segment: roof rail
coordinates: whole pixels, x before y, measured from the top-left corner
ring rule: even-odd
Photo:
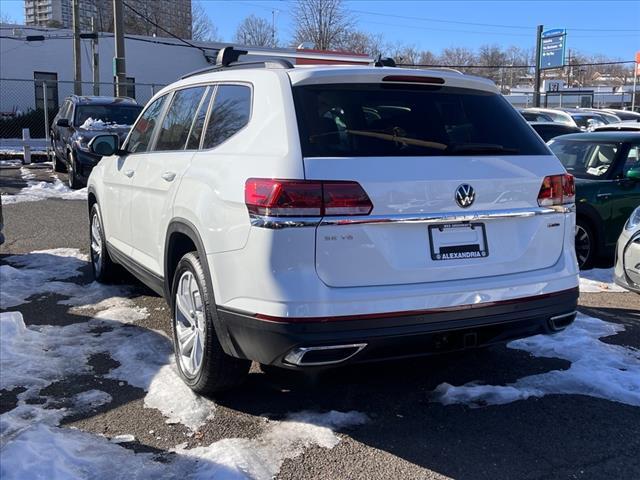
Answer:
[[[245,50],[238,50],[230,46],[220,49],[218,52],[215,65],[191,72],[181,77],[183,79],[202,74],[226,69],[237,68],[274,68],[287,69],[294,68],[292,63],[287,60],[280,58],[272,58],[264,60],[260,60],[241,62],[238,61],[239,56],[249,53]]]

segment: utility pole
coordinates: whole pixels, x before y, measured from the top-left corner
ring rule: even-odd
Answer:
[[[636,96],[636,91],[638,72],[640,65],[637,61],[634,64],[634,73],[633,82],[632,101],[631,110],[635,112]]]
[[[81,56],[80,29],[79,6],[79,0],[73,0],[72,11],[73,39],[74,82],[74,94],[78,95],[82,95],[82,79]]]
[[[124,28],[123,13],[123,5],[122,0],[113,0],[114,26],[115,53],[114,62],[114,73],[116,88],[116,96],[126,96],[126,79],[125,56]]]
[[[535,62],[535,68],[534,91],[534,107],[540,107],[540,99],[541,77],[540,59],[541,53],[541,40],[543,29],[543,25],[538,25],[537,28],[535,53],[536,57]]]
[[[99,66],[99,55],[98,34],[97,29],[95,23],[95,17],[91,17],[91,23],[93,36],[92,43],[92,63],[93,85],[93,95],[98,96],[100,95],[100,88],[99,81],[100,83]]]

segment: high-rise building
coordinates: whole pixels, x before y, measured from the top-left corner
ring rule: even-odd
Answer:
[[[72,0],[25,0],[25,24],[28,26],[40,26],[66,28],[72,28]],[[97,13],[96,3],[92,0],[79,0],[80,26],[82,31],[91,31],[91,18],[96,17]]]
[[[124,2],[140,13],[138,14],[125,5],[123,8],[125,33],[152,36],[166,37],[170,35],[163,30],[167,30],[178,37],[191,39],[192,33],[192,23],[191,0],[128,0]],[[30,26],[41,26],[67,28],[72,28],[72,0],[25,0],[25,25]],[[93,17],[97,31],[113,32],[113,0],[79,0],[80,24],[82,31],[91,31],[91,20]]]

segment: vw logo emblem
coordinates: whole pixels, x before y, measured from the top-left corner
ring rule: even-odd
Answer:
[[[472,186],[468,184],[462,184],[456,189],[455,196],[456,203],[462,208],[466,208],[470,207],[473,203],[475,199],[475,192]]]

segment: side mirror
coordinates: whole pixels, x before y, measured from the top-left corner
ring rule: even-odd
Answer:
[[[65,118],[61,118],[56,121],[56,125],[60,127],[68,128],[70,127],[69,120]]]
[[[637,181],[640,181],[640,167],[636,167],[638,168],[632,168],[627,171],[625,175],[626,178]]]
[[[109,156],[113,155],[118,151],[119,147],[119,139],[117,135],[111,134],[107,134],[103,135],[98,135],[91,139],[89,143],[89,147],[92,153],[101,156]]]

